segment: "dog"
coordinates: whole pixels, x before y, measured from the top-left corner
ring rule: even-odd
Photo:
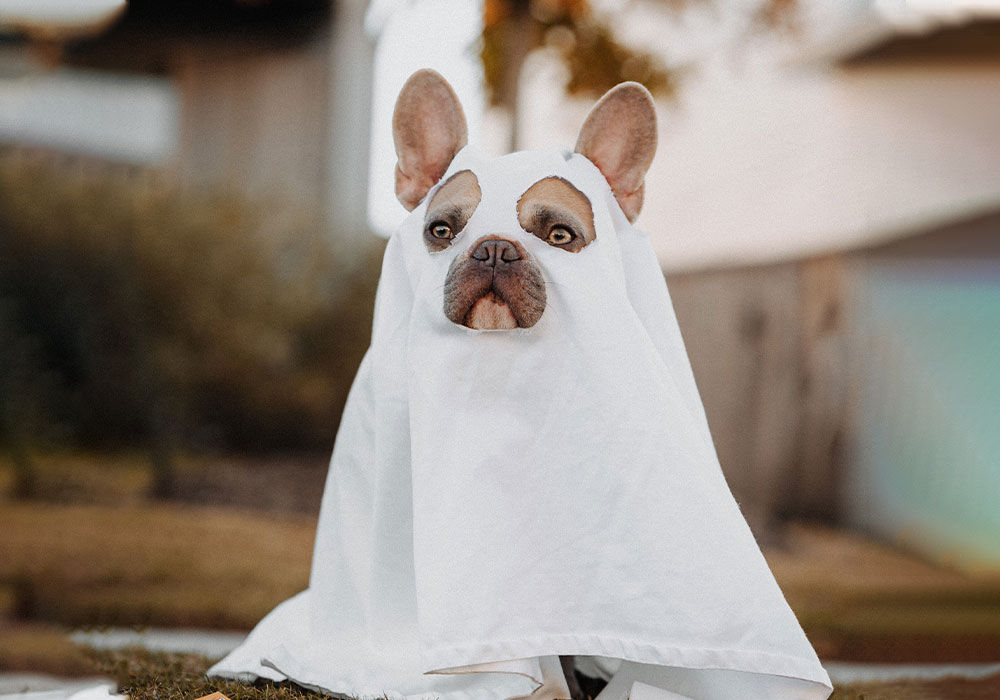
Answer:
[[[649,236],[630,224],[642,207],[644,178],[656,145],[656,116],[649,94],[637,84],[619,84],[598,101],[583,123],[574,150],[558,148],[488,157],[468,146],[465,118],[455,94],[439,74],[419,70],[401,91],[392,122],[397,153],[396,194],[410,213],[387,243],[376,300],[371,344],[352,387],[339,429],[319,518],[310,587],[272,611],[238,648],[208,671],[211,676],[285,679],[338,694],[362,697],[579,699],[597,688],[582,683],[573,669],[609,679],[605,698],[826,699],[833,687],[769,571],[722,475],[659,262]]]
[[[443,312],[450,321],[477,330],[529,329],[539,321],[546,307],[545,275],[517,238],[529,234],[569,253],[579,253],[595,239],[593,211],[587,198],[568,181],[552,176],[539,181],[523,192],[516,204],[521,231],[483,236],[452,264],[444,282]],[[396,196],[406,209],[413,210],[439,181],[457,152],[467,144],[467,129],[463,110],[451,86],[435,71],[421,70],[410,77],[399,95],[393,118],[393,134],[398,161],[395,173]],[[657,134],[655,111],[650,93],[638,83],[628,82],[614,87],[595,105],[582,127],[574,150],[590,159],[606,177],[618,203],[630,222],[635,220],[642,208],[644,176],[655,154]],[[436,190],[428,204],[424,225],[424,240],[429,253],[443,251],[458,236],[482,199],[476,177],[469,170],[454,174]]]
[[[578,254],[596,239],[593,208],[587,197],[570,182],[559,177],[546,177],[527,187],[513,204],[520,230],[497,230],[472,242],[465,252],[454,258],[443,281],[442,313],[452,323],[476,330],[530,329],[538,323],[547,309],[546,274],[519,239],[533,236],[568,254]],[[429,255],[449,249],[481,203],[482,193],[477,177],[469,170],[459,171],[440,183],[453,158],[467,144],[467,127],[461,104],[449,84],[435,71],[421,70],[412,75],[400,92],[393,116],[393,137],[398,160],[395,172],[395,195],[407,210],[414,210],[431,192],[424,217],[423,240]],[[598,101],[582,125],[574,151],[588,158],[605,176],[618,204],[630,223],[637,217],[643,204],[644,178],[656,150],[657,130],[655,111],[650,93],[637,82],[616,85]],[[559,657],[573,700],[586,697],[574,668],[573,656]]]

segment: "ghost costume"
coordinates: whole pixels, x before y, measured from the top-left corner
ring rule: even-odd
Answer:
[[[586,157],[566,151],[521,152],[491,159],[466,146],[457,154],[444,178],[467,169],[476,175],[483,197],[467,224],[445,251],[429,253],[421,237],[429,194],[388,242],[377,295],[372,342],[352,388],[335,446],[318,525],[310,587],[269,614],[240,646],[208,672],[219,677],[284,679],[336,694],[399,699],[486,700],[568,697],[557,655],[576,655],[582,671],[611,678],[600,700],[754,700],[822,700],[831,693],[830,681],[778,588],[723,478],[660,268],[647,235],[630,226],[600,171]],[[474,331],[448,321],[442,310],[443,282],[451,261],[488,233],[519,241],[539,266],[546,282],[547,304],[541,319],[530,330]],[[515,205],[531,184],[550,176],[562,177],[590,199],[597,238],[576,254],[551,246],[520,228]]]

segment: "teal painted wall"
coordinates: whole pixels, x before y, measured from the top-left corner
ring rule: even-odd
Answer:
[[[849,520],[940,559],[969,568],[1000,568],[1000,261],[960,258],[947,260],[871,261],[861,264],[857,272],[855,306],[858,337],[854,419],[856,436],[849,455],[845,494]]]

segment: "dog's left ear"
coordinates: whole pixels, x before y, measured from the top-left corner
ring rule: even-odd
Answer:
[[[575,151],[585,156],[598,167],[607,180],[622,210],[630,221],[634,221],[642,207],[644,177],[653,159],[657,143],[657,128],[655,110],[651,95],[641,84],[626,81],[611,89],[595,104],[580,130]]]
[[[393,137],[398,160],[395,175],[395,189],[397,197],[407,210],[414,209],[438,180],[443,176],[454,156],[467,143],[467,128],[465,116],[458,98],[451,87],[439,73],[423,68],[412,75],[402,89],[396,103],[393,118]]]

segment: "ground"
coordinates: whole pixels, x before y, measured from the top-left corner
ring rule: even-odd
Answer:
[[[75,676],[93,673],[94,657],[66,640],[67,629],[99,626],[179,626],[248,630],[273,606],[307,586],[316,516],[325,472],[325,455],[278,459],[188,458],[182,461],[175,498],[165,501],[148,498],[151,475],[142,456],[49,455],[43,460],[35,499],[11,499],[12,468],[0,461],[0,671],[28,670]],[[1000,662],[1000,575],[964,574],[927,562],[864,537],[818,524],[789,523],[779,544],[764,551],[776,577],[822,659],[893,662]],[[137,664],[150,670],[134,676],[150,687],[191,700],[208,682],[198,676],[207,660],[137,653],[96,657],[107,673]],[[837,690],[836,700],[894,698],[1000,698],[1000,678],[985,681]],[[291,689],[234,690],[233,700],[284,700]]]
[[[262,683],[256,686],[208,679],[203,675],[211,661],[195,655],[157,654],[138,649],[127,649],[122,651],[93,653],[91,657],[97,668],[117,681],[119,688],[133,700],[194,700],[219,690],[232,700],[318,700],[324,697],[289,684]],[[974,681],[955,679],[920,682],[881,683],[837,688],[830,700],[995,700],[1000,697],[1000,674],[989,678]]]

